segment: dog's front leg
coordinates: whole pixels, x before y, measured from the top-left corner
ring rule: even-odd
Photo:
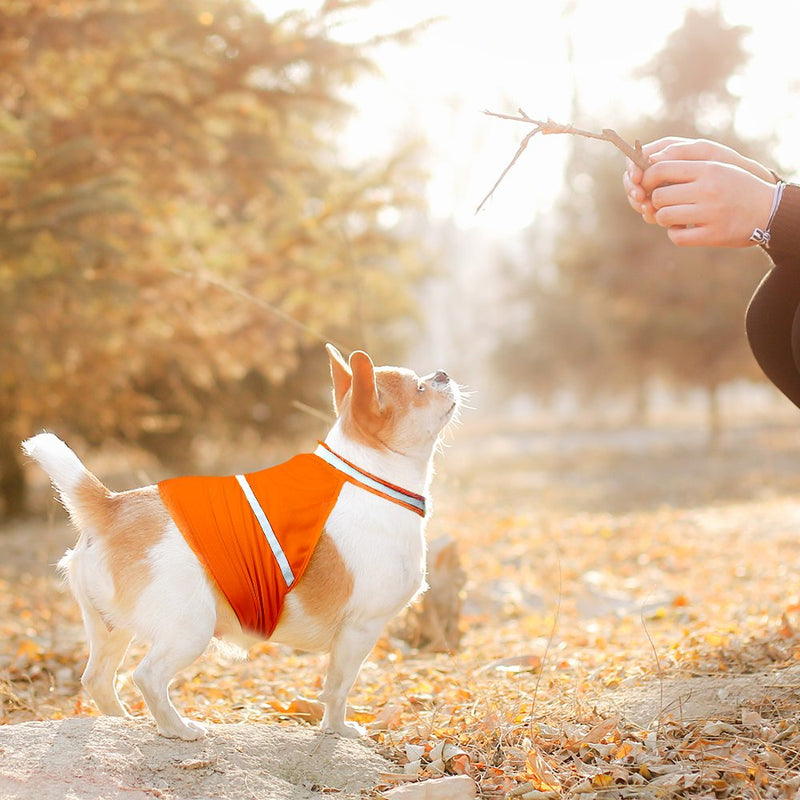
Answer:
[[[356,723],[345,722],[348,695],[356,679],[363,661],[372,649],[385,623],[384,619],[356,623],[346,622],[338,633],[331,648],[328,669],[320,699],[324,703],[325,709],[322,724],[323,730],[334,732],[346,737],[355,738],[365,735],[366,730]]]

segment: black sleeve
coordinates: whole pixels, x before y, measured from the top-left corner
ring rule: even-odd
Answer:
[[[800,184],[787,184],[783,193],[781,201],[771,225],[771,239],[769,253],[776,264],[784,264],[791,265],[796,269],[800,269]]]
[[[775,265],[761,282],[750,301],[746,316],[746,333],[753,354],[766,375],[795,405],[800,406],[800,186],[789,184],[784,191],[782,200],[771,227],[771,238],[769,253]]]

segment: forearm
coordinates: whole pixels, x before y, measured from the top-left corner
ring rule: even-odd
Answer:
[[[800,270],[792,268],[786,264],[780,263],[771,269],[763,279],[752,296],[746,314],[746,332],[748,341],[754,357],[769,380],[796,405],[800,408],[800,373],[796,364],[797,311],[800,304]]]
[[[746,314],[746,333],[753,354],[766,375],[794,404],[800,407],[800,185],[789,184],[785,188],[771,225],[768,253],[775,265],[760,283],[751,300]]]

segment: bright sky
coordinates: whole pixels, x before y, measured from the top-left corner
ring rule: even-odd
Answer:
[[[536,138],[487,206],[476,218],[473,211],[510,159],[527,128],[483,116],[483,108],[513,113],[519,105],[533,118],[548,118],[587,127],[624,125],[625,119],[654,107],[646,87],[632,83],[629,72],[648,61],[682,20],[686,9],[719,5],[727,21],[754,29],[745,44],[752,55],[751,66],[736,88],[742,96],[741,130],[751,134],[776,133],[784,145],[779,154],[790,169],[800,166],[800,61],[796,60],[797,36],[792,4],[781,0],[675,0],[655,4],[636,0],[496,0],[477,2],[466,0],[376,0],[373,9],[358,12],[341,34],[359,38],[413,24],[429,17],[443,16],[410,46],[385,46],[378,55],[384,76],[361,82],[354,95],[360,109],[348,132],[348,146],[360,156],[384,152],[409,133],[423,134],[430,146],[430,207],[437,218],[453,218],[463,227],[484,228],[498,233],[515,231],[528,224],[538,211],[546,209],[559,190],[568,137]],[[571,119],[572,78],[567,45],[570,36],[581,119]],[[278,4],[297,8],[290,0],[262,0],[267,13]]]

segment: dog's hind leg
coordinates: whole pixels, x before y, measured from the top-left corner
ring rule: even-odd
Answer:
[[[176,620],[178,624],[160,630],[153,641],[149,651],[134,672],[133,678],[156,722],[159,733],[165,737],[192,740],[202,738],[207,731],[203,725],[180,716],[169,698],[169,686],[175,674],[195,661],[205,650],[213,634],[214,625],[212,616],[207,622],[188,615],[183,620]]]
[[[88,662],[81,679],[82,684],[103,714],[115,716],[127,716],[127,711],[121,703],[116,690],[116,676],[117,670],[126,652],[132,638],[132,632],[125,630],[108,628],[95,608],[82,606],[82,614],[86,631],[89,639],[90,651]]]

